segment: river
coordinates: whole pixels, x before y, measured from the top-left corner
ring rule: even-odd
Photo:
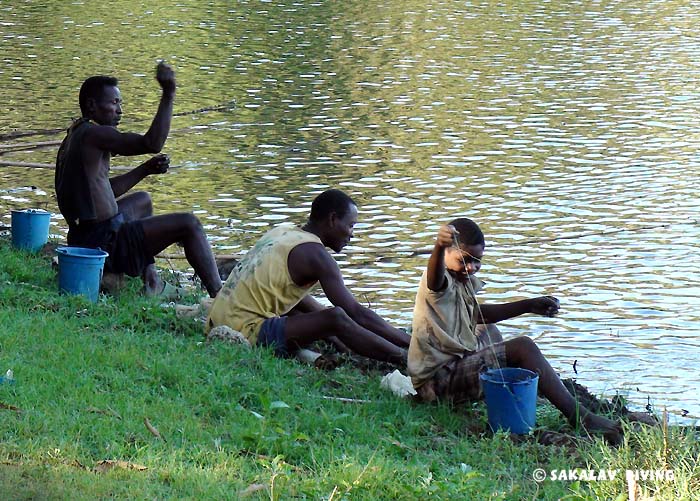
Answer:
[[[93,74],[117,75],[125,102],[121,130],[145,131],[160,96],[152,74],[160,57],[175,67],[179,84],[172,130],[165,149],[174,165],[169,174],[145,180],[141,186],[151,192],[157,212],[192,210],[202,219],[216,253],[236,253],[249,248],[263,231],[282,222],[303,222],[313,197],[328,186],[344,189],[358,202],[361,217],[352,244],[337,256],[352,292],[398,326],[409,327],[417,284],[428,257],[412,252],[430,246],[439,225],[456,216],[469,216],[481,225],[488,241],[481,276],[487,282],[482,301],[498,302],[551,293],[561,299],[562,311],[555,319],[525,316],[502,323],[504,335],[532,335],[563,377],[574,377],[597,393],[625,395],[635,408],[668,409],[673,418],[700,416],[695,367],[700,355],[700,301],[696,178],[699,167],[700,120],[697,84],[700,74],[700,13],[685,1],[389,1],[240,1],[206,0],[195,2],[14,0],[0,3],[1,144],[55,141],[63,135],[47,133],[9,139],[6,134],[67,127],[78,114],[77,93],[83,79]],[[7,226],[12,208],[43,207],[53,212],[51,234],[63,238],[67,226],[57,211],[51,169],[0,166],[0,215]],[[0,153],[0,161],[54,163],[56,147],[38,147],[31,150]],[[114,158],[115,168],[135,165],[140,159]]]

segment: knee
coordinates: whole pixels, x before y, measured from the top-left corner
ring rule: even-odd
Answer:
[[[352,320],[342,307],[335,306],[327,310],[330,317],[330,320],[334,329],[343,329],[348,327]]]
[[[514,339],[519,343],[521,351],[528,352],[534,352],[539,353],[540,351],[538,347],[534,341],[529,337],[525,336],[521,336]]]
[[[182,222],[182,226],[190,233],[204,233],[203,227],[200,221],[194,214],[190,213],[181,213]]]
[[[144,191],[138,191],[133,194],[134,199],[139,209],[142,214],[151,215],[153,211],[153,204],[152,199],[149,193]]]
[[[540,356],[541,352],[535,342],[530,338],[526,336],[521,336],[507,341],[505,342],[506,348],[506,356],[509,361],[511,360],[516,361],[526,359],[531,359],[534,357]]]

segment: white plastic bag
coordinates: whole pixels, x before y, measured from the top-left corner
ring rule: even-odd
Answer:
[[[413,387],[410,377],[404,375],[397,369],[381,378],[380,387],[391,390],[396,395],[400,397],[405,397],[409,395],[416,395],[416,391]]]

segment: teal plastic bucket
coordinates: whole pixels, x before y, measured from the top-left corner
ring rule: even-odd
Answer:
[[[51,213],[40,209],[27,209],[25,210],[11,210],[11,219],[12,244],[15,248],[35,252],[41,249],[46,243],[48,238]]]
[[[500,430],[508,430],[512,433],[519,434],[527,434],[535,427],[538,375],[530,370],[519,368],[504,368],[502,369],[491,369],[480,375],[486,403],[489,424],[493,431]]]
[[[59,271],[59,292],[86,296],[91,302],[96,302],[98,297],[105,259],[108,257],[108,253],[99,249],[75,247],[59,247],[56,251],[58,255]]]

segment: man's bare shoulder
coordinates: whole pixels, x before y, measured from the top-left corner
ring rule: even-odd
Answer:
[[[88,143],[93,146],[116,140],[122,133],[112,126],[108,125],[102,125],[91,123],[91,125],[85,132],[85,138]]]
[[[108,125],[94,125],[85,134],[85,141],[86,146],[102,151],[106,151],[111,153],[125,156],[129,156],[146,153],[149,151],[143,146],[144,138],[141,134],[120,131],[115,127]]]
[[[307,283],[311,281],[315,281],[337,268],[337,264],[330,254],[321,243],[313,242],[305,242],[294,247],[290,252],[288,258],[288,268],[291,275],[295,282],[300,283]]]
[[[293,259],[299,262],[299,264],[304,263],[311,265],[320,265],[329,261],[335,262],[322,244],[317,242],[304,242],[294,247],[290,252],[290,260]]]

